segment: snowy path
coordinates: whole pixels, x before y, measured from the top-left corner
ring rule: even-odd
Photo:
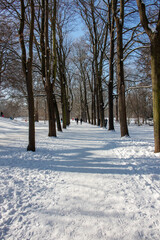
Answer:
[[[131,126],[130,129],[131,138],[120,138],[119,129],[118,125],[115,132],[109,132],[104,129],[86,124],[78,125],[72,123],[70,127],[62,133],[58,133],[58,138],[47,138],[47,126],[42,123],[38,123],[36,127],[37,151],[34,153],[30,152],[26,152],[27,140],[27,128],[26,123],[0,119],[0,239],[11,240],[137,240],[141,239],[150,240],[160,240],[160,154],[153,154],[153,130],[151,126],[139,127]]]

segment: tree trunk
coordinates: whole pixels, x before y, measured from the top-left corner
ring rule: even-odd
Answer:
[[[70,106],[68,98],[67,99],[67,106],[66,104],[67,108],[67,122],[66,123],[68,127],[70,124]]]
[[[152,81],[152,85],[153,103],[153,110],[154,128],[154,133],[155,149],[155,153],[160,152],[160,31],[157,35],[156,33],[151,43],[151,67]]]
[[[96,106],[97,120],[97,126],[100,126],[100,117],[99,104],[99,96],[98,92],[99,94],[98,88],[98,84],[95,85],[97,85],[96,90]]]
[[[84,119],[82,120],[85,121],[86,121],[86,117],[84,111],[84,102],[83,98],[82,89],[81,82],[80,85],[80,89],[79,87],[80,93],[80,118]]]
[[[56,99],[55,94],[53,94],[53,100],[55,108],[55,112],[56,116],[57,127],[58,131],[62,132],[61,124],[60,121],[59,112]]]
[[[62,96],[62,103],[61,101],[62,107],[62,114],[63,124],[63,128],[66,129],[67,125],[67,119],[66,106],[64,102],[64,93]]]
[[[54,0],[54,8],[53,13],[52,24],[52,28],[53,44],[53,53],[52,51],[53,59],[53,72],[52,74],[54,83],[53,81],[53,87],[56,80],[57,70],[57,61],[56,46],[56,20],[57,6],[56,1],[58,0]],[[54,97],[55,99],[55,96]]]
[[[113,109],[113,82],[111,81],[109,81],[108,88],[108,96],[109,110],[109,121],[108,130],[114,130],[114,124]]]
[[[99,103],[100,117],[100,126],[103,127],[104,127],[104,108],[103,95],[102,82],[101,77],[100,75],[98,80],[99,80],[98,86],[99,84]]]
[[[93,124],[96,125],[96,118],[97,114],[96,109],[96,92],[97,94],[96,87],[96,79],[94,69],[94,64],[92,64],[93,78],[93,85],[92,89],[93,89],[92,97],[92,101],[93,107],[92,105],[93,109]]]
[[[25,15],[25,9],[24,0],[21,0],[21,16],[19,34],[20,44],[22,52],[22,66],[26,81],[27,91],[28,98],[27,96],[28,104],[29,126],[29,143],[27,149],[27,151],[35,151],[35,130],[34,111],[34,99],[33,95],[32,76],[32,70],[33,52],[33,45],[34,25],[34,4],[33,0],[31,0],[31,14],[30,27],[29,46],[29,56],[28,61],[27,63],[26,55],[26,51],[25,47],[24,36],[23,31],[24,33]]]
[[[122,34],[122,25],[119,20],[119,19],[116,20],[117,30],[117,68],[118,86],[118,101],[119,113],[120,127],[121,133],[121,137],[125,136],[129,136],[127,124],[126,113],[125,93],[125,87],[124,76],[123,59],[123,51]]]
[[[35,122],[39,122],[39,118],[38,109],[38,98],[36,98],[35,109]]]
[[[109,5],[109,18],[110,40],[110,50],[109,67],[109,79],[108,90],[108,94],[109,112],[109,119],[108,130],[114,130],[114,122],[113,105],[113,89],[114,71],[114,52],[114,20],[114,16],[113,14],[115,9],[113,8],[117,7],[113,4],[113,2],[112,0],[112,4]]]
[[[121,137],[125,136],[129,136],[127,124],[126,111],[125,92],[124,72],[123,59],[123,31],[124,13],[124,0],[121,0],[120,3],[120,16],[121,17],[117,16],[117,13],[114,8],[114,15],[116,24],[117,32],[117,71],[118,89],[118,101],[119,115],[120,127],[121,133]],[[117,4],[117,1],[115,0],[113,4]]]
[[[28,74],[26,76],[27,91],[28,95],[28,105],[29,121],[29,143],[27,149],[27,151],[35,151],[35,127],[34,110],[34,99],[33,94],[32,77],[32,62],[29,62],[27,63],[28,67]]]
[[[49,136],[52,137],[50,136],[56,137],[56,133],[55,120],[55,113],[54,106],[53,95],[53,91],[51,87],[47,87],[45,88],[47,95],[47,101],[48,115],[49,129],[48,136]]]
[[[153,33],[149,25],[149,21],[146,14],[145,9],[145,5],[142,0],[137,0],[138,10],[139,8],[140,19],[143,27],[148,36],[149,36],[151,44],[151,67],[152,85],[153,105],[153,110],[154,130],[154,135],[155,149],[155,153],[160,152],[160,8],[159,11],[158,18],[156,28],[154,32]]]
[[[49,59],[50,51],[49,53],[48,35],[48,12],[49,14],[48,5],[48,0],[45,0],[45,23],[44,27],[45,39],[45,90],[47,95],[48,115],[49,127],[49,131],[48,136],[52,136],[56,137],[56,133],[55,118],[55,112],[53,98],[53,85],[50,80],[50,64]]]
[[[118,109],[118,94],[116,97],[116,122],[120,121],[119,120]]]
[[[87,105],[87,116],[88,122],[90,125],[90,116],[88,104]]]
[[[83,80],[84,94],[84,104],[86,119],[86,123],[88,118],[88,120],[89,124],[90,122],[90,118],[88,105],[87,96],[86,82],[86,78],[84,73],[83,76]]]
[[[67,105],[66,100],[66,95],[65,84],[62,74],[62,72],[60,73],[61,77],[60,75],[61,87],[61,99],[62,113],[63,124],[63,128],[66,129],[67,125],[67,114],[66,103]]]

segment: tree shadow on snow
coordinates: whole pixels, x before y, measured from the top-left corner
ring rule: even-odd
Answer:
[[[142,157],[131,156],[127,158],[124,156],[119,156],[118,154],[119,140],[115,140],[113,145],[113,142],[106,142],[108,143],[97,148],[80,147],[71,149],[66,148],[59,149],[58,146],[52,149],[40,148],[35,152],[27,152],[23,149],[16,148],[10,147],[5,147],[0,153],[0,166],[14,168],[23,168],[27,169],[59,171],[68,172],[82,173],[101,174],[127,174],[131,175],[136,174],[160,174],[160,159],[156,157],[154,158]],[[117,151],[117,154],[111,154],[115,151]]]

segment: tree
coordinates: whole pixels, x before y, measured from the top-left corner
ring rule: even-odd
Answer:
[[[68,59],[71,50],[71,46],[72,42],[71,39],[68,39],[68,36],[71,30],[70,31],[70,27],[68,24],[69,19],[72,19],[73,15],[72,14],[72,2],[59,1],[57,8],[58,13],[57,14],[57,43],[56,48],[57,46],[57,65],[58,69],[57,70],[57,74],[59,82],[61,102],[62,115],[63,123],[63,128],[66,128],[70,123],[70,100],[69,102],[70,96],[69,81],[70,77],[68,73],[69,64]]]
[[[147,118],[151,118],[153,117],[152,110],[152,101],[151,103],[152,97],[150,96],[151,94],[151,89],[143,84],[139,84],[134,87],[130,87],[128,90],[129,92],[127,95],[126,104],[127,102],[127,112],[128,117],[130,117],[137,118],[137,122],[139,126],[140,124],[140,118],[143,119],[143,123],[147,121]]]
[[[123,56],[123,33],[124,15],[124,0],[120,0],[120,13],[119,17],[116,10],[115,12],[116,7],[114,7],[114,16],[116,24],[117,38],[117,71],[118,89],[118,94],[119,112],[120,127],[121,133],[121,137],[125,136],[129,136],[127,124],[126,113],[125,93],[125,86],[124,75]],[[117,5],[117,0],[112,0],[114,1],[114,5]]]
[[[57,61],[56,44],[56,28],[57,12],[57,0],[54,0],[54,4],[52,20],[52,26],[51,24],[52,31],[53,47],[53,51],[52,55],[53,59],[53,63],[52,78],[54,82],[55,85],[57,74]],[[62,130],[60,122],[59,112],[56,99],[55,93],[53,91],[53,96],[54,106],[56,118],[58,131],[61,131],[62,133]]]
[[[41,52],[42,56],[41,57],[41,63],[42,79],[47,97],[48,118],[49,124],[49,129],[48,136],[52,136],[56,137],[55,115],[54,97],[53,94],[53,79],[51,79],[50,64],[51,64],[50,60],[51,58],[51,54],[49,46],[49,38],[48,34],[49,30],[49,11],[48,0],[42,0],[42,4],[41,23],[41,34],[40,38]],[[56,76],[55,69],[54,67],[53,73],[53,77]]]
[[[113,89],[114,71],[114,49],[115,41],[114,37],[115,33],[115,29],[114,12],[116,11],[116,7],[117,7],[113,0],[112,1],[108,3],[109,10],[108,19],[109,28],[110,36],[110,48],[109,65],[109,77],[108,90],[108,94],[109,112],[109,125],[108,130],[114,130],[114,125],[113,108]]]
[[[91,65],[89,61],[90,61],[88,54],[88,47],[85,40],[82,37],[79,41],[75,42],[73,46],[74,46],[73,51],[72,51],[74,56],[73,56],[72,60],[74,65],[76,68],[76,74],[75,78],[78,77],[80,89],[80,97],[81,113],[81,117],[86,123],[88,119],[89,124],[90,123],[90,119],[89,106],[88,101],[89,103],[89,89],[92,92],[92,86],[90,86],[90,89],[89,88],[88,85],[91,85],[90,80],[90,77]]]
[[[107,43],[108,31],[108,24],[103,21],[99,18],[99,14],[97,14],[97,8],[98,10],[101,6],[99,1],[92,0],[88,1],[87,1],[78,0],[77,3],[81,16],[85,23],[87,27],[89,35],[89,40],[91,45],[91,49],[93,57],[93,66],[95,82],[94,89],[95,89],[96,101],[97,124],[101,126],[102,128],[104,125],[104,101],[102,79],[104,67],[104,63],[106,47]],[[102,10],[100,14],[105,14]]]
[[[58,26],[58,30],[59,40],[57,45],[58,45],[57,49],[58,65],[58,71],[60,83],[61,94],[61,98],[62,114],[63,124],[63,128],[66,128],[69,124],[68,117],[67,119],[69,109],[67,93],[67,85],[66,68],[66,62],[67,54],[69,54],[65,51],[64,42],[62,31],[62,27],[60,26]]]
[[[29,143],[27,149],[29,151],[35,151],[35,132],[34,113],[34,99],[33,95],[32,76],[32,71],[33,53],[33,47],[34,27],[34,2],[35,1],[31,0],[30,5],[30,10],[31,8],[30,15],[30,23],[29,42],[29,56],[27,60],[27,55],[26,50],[24,37],[25,17],[25,10],[26,8],[24,4],[24,0],[21,0],[21,15],[20,22],[19,35],[20,43],[22,54],[22,62],[23,72],[26,80],[27,92],[28,107],[29,121]]]
[[[155,148],[155,152],[160,152],[160,7],[158,10],[158,4],[156,8],[156,4],[154,5],[155,9],[154,10],[154,15],[156,11],[157,18],[156,21],[155,29],[150,29],[153,24],[149,18],[149,16],[147,17],[146,11],[146,7],[142,0],[137,0],[137,4],[138,6],[141,23],[150,40],[151,48],[151,68],[152,84],[153,104],[153,109],[154,129],[154,136]]]

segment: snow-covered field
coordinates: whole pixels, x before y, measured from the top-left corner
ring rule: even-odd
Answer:
[[[116,131],[110,132],[104,129],[84,123],[80,126],[73,122],[69,128],[58,134],[58,138],[48,138],[48,133],[47,124],[41,123],[36,123],[36,152],[27,152],[26,149],[28,141],[27,133],[28,129],[27,123],[3,118],[0,118],[0,239],[11,240],[137,240],[141,239],[148,240],[160,240],[160,154],[154,154],[153,127],[149,126],[129,126],[130,138],[120,138],[119,125],[116,126]]]

